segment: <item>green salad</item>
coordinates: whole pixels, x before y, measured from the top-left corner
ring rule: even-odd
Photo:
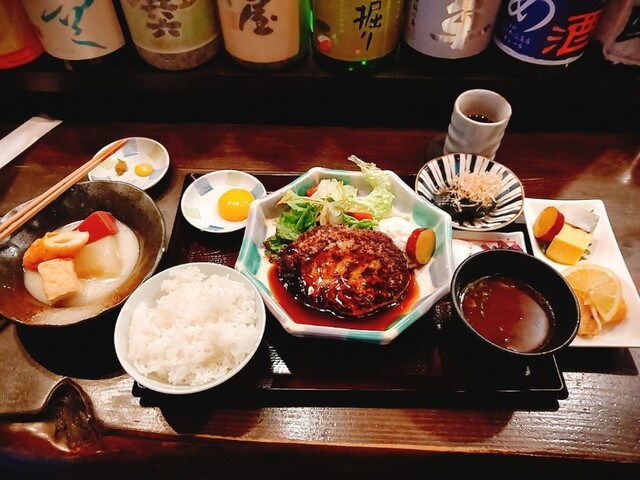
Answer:
[[[375,229],[380,220],[390,215],[394,198],[389,180],[386,173],[374,164],[365,162],[352,154],[349,159],[361,169],[364,179],[372,189],[367,195],[359,196],[357,188],[336,179],[323,179],[316,185],[301,194],[290,190],[284,194],[278,205],[285,204],[289,207],[277,220],[275,234],[266,239],[264,244],[268,254],[278,254],[301,234],[319,225],[340,224],[355,228]]]

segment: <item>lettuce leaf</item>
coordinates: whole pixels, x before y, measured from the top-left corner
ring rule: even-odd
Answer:
[[[334,224],[343,224],[353,228],[375,228],[380,220],[391,214],[394,197],[387,174],[372,163],[364,162],[353,154],[348,158],[361,169],[364,178],[371,188],[371,192],[365,196],[358,196],[358,189],[335,179],[322,179],[315,188],[311,196],[301,195],[291,190],[287,191],[278,204],[285,204],[289,207],[277,220],[275,234],[268,238],[264,244],[268,254],[278,254],[301,234],[319,225]],[[372,219],[359,220],[345,212],[368,212],[372,214]]]
[[[379,220],[388,216],[392,211],[394,196],[391,190],[391,183],[386,173],[374,164],[365,162],[354,155],[352,155],[348,158],[359,166],[363,174],[365,181],[372,187],[372,191],[366,196],[355,198],[355,206],[358,211],[368,211],[373,213],[374,219]]]

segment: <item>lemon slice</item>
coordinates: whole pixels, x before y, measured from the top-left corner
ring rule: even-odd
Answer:
[[[628,311],[624,300],[621,282],[617,274],[608,268],[598,265],[587,264],[569,267],[561,272],[575,292],[578,299],[581,304],[581,328],[585,334],[594,335],[600,332],[603,326],[608,323],[615,323],[624,319]],[[584,323],[590,323],[590,325],[582,325]]]

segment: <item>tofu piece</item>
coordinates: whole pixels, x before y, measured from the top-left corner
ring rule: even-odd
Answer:
[[[591,234],[581,229],[565,223],[560,231],[554,238],[547,248],[546,253],[547,257],[556,262],[568,265],[575,265],[585,253],[591,242],[592,238]]]
[[[53,259],[39,263],[37,269],[42,279],[44,292],[51,303],[54,304],[64,298],[80,290],[80,283],[75,271],[73,260],[69,259]]]

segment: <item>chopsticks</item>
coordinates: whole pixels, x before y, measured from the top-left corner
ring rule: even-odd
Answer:
[[[0,224],[0,242],[13,233],[72,186],[79,181],[92,170],[121,148],[128,142],[126,138],[114,143],[80,167],[31,201],[27,205],[4,222]]]

